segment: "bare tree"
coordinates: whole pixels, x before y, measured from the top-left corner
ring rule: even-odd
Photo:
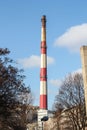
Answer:
[[[85,103],[84,99],[84,95],[83,84],[82,74],[77,73],[75,74],[69,74],[62,83],[61,87],[60,85],[59,93],[56,95],[55,100],[55,105],[56,111],[59,111],[59,107],[61,107],[64,111],[64,109],[68,109],[67,114],[66,112],[67,116],[72,124],[72,126],[73,130],[77,130],[77,129],[81,130],[82,129],[84,130],[85,122],[85,107],[84,103]]]
[[[6,48],[7,49],[0,48],[0,124],[2,121],[2,125],[4,121],[4,125],[2,129],[4,130],[5,124],[8,125],[8,126],[14,124],[15,124],[15,122],[13,124],[13,120],[12,120],[9,120],[12,118],[10,118],[13,114],[14,112],[16,116],[17,114],[15,112],[17,106],[21,104],[23,104],[23,102],[22,102],[25,98],[26,97],[26,101],[24,101],[24,103],[25,105],[28,100],[28,104],[32,103],[32,96],[28,96],[31,95],[31,91],[30,87],[26,86],[24,82],[25,75],[24,77],[22,68],[20,71],[17,67],[15,67],[14,61],[8,57],[6,56],[11,52]],[[17,123],[20,122],[22,123],[22,127],[24,125],[22,120],[20,119],[21,120],[17,120],[16,124]],[[21,98],[22,96],[22,100],[21,102]],[[23,109],[21,110],[24,110],[24,106]],[[24,94],[25,96],[23,96]],[[12,121],[12,124],[11,123],[11,122]]]

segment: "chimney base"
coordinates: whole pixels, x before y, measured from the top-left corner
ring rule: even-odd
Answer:
[[[48,110],[40,109],[38,111],[38,130],[43,130],[44,124],[44,122],[40,120],[43,118],[43,117],[48,116]]]

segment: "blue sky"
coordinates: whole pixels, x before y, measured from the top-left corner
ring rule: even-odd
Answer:
[[[54,101],[54,99],[57,93],[61,83],[61,81],[68,73],[72,73],[76,71],[81,71],[80,47],[87,44],[87,1],[77,0],[69,1],[71,0],[36,0],[38,1],[32,0],[0,0],[0,47],[4,48],[8,48],[11,52],[10,57],[19,62],[19,67],[24,69],[26,77],[25,82],[26,84],[31,86],[31,89],[35,99],[34,101],[34,105],[39,105],[39,91],[40,81],[39,77],[40,71],[40,53],[41,31],[41,19],[42,15],[46,15],[47,21],[47,38],[48,70],[48,103],[49,109],[51,109]]]

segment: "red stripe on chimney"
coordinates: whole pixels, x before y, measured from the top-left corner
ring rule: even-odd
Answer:
[[[42,41],[41,44],[41,54],[46,54],[46,41]]]
[[[40,95],[40,108],[43,109],[47,109],[47,95]]]

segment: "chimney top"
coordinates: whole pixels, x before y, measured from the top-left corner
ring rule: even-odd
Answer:
[[[45,27],[46,25],[46,15],[43,15],[41,19],[42,25],[43,26]]]

